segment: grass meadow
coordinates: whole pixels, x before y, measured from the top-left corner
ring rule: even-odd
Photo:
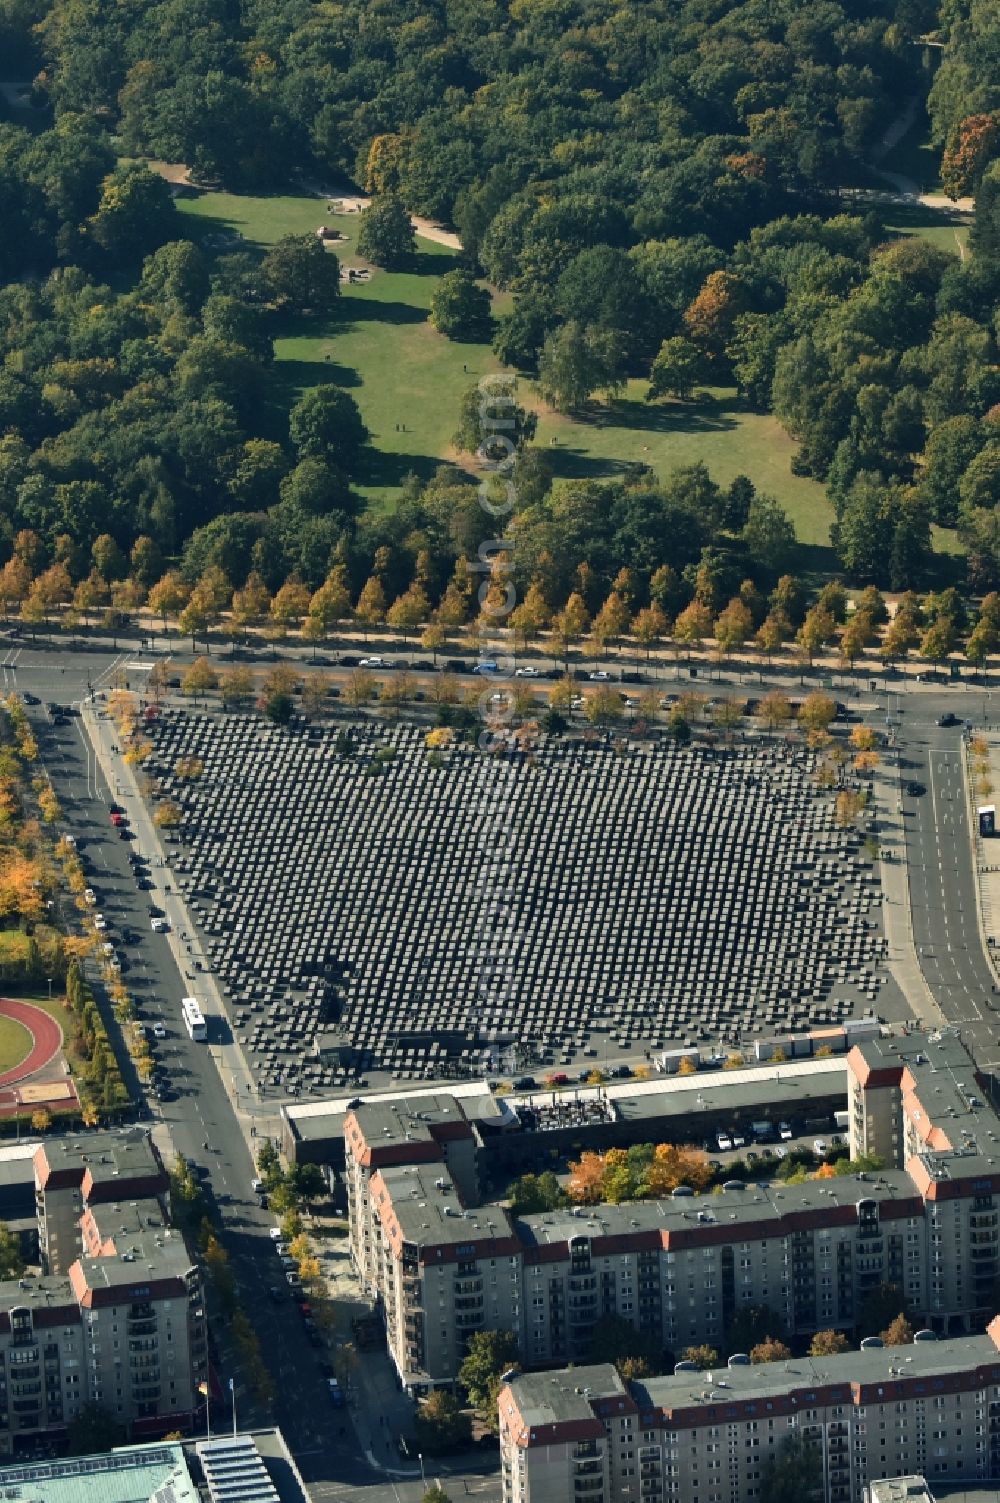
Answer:
[[[487,345],[450,342],[432,328],[427,317],[436,280],[454,263],[454,251],[420,238],[417,257],[407,272],[374,272],[369,283],[345,284],[337,312],[324,320],[300,319],[274,339],[278,385],[276,424],[304,389],[330,379],[353,393],[372,436],[370,451],[356,484],[371,507],[391,506],[408,473],[427,479],[442,460],[461,461],[451,446],[462,392],[473,380],[501,368]],[[644,402],[645,382],[633,379],[619,401],[580,420],[548,411],[536,402],[527,382],[521,399],[538,410],[538,443],[550,449],[559,479],[611,477],[636,461],[660,471],[701,460],[721,484],[743,472],[782,503],[803,546],[803,567],[818,570],[834,567],[828,540],[832,511],[821,484],[790,471],[795,445],[773,417],[743,411],[731,390],[715,389],[694,403]],[[358,215],[328,213],[325,198],[300,196],[250,196],[205,192],[178,200],[192,237],[220,254],[242,245],[264,250],[285,234],[312,232],[322,223],[338,228],[344,238],[335,247],[343,266],[364,265],[353,249]],[[934,213],[900,211],[898,233],[922,235],[958,251],[955,227]],[[941,552],[953,551],[947,534],[935,540]],[[495,299],[497,312],[508,306],[508,297]]]

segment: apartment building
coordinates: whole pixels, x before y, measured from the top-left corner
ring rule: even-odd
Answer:
[[[499,1394],[499,1414],[504,1503],[751,1503],[762,1498],[765,1468],[790,1437],[801,1436],[817,1448],[826,1503],[863,1503],[874,1479],[909,1476],[917,1466],[930,1481],[959,1481],[973,1488],[1000,1475],[1000,1317],[980,1337],[920,1340],[905,1348],[873,1348],[823,1359],[804,1358],[756,1366],[737,1358],[715,1373],[688,1371],[625,1385],[610,1365],[514,1376]]]
[[[407,1389],[421,1394],[430,1385],[451,1383],[464,1356],[466,1337],[473,1330],[485,1328],[521,1331],[521,1250],[505,1212],[493,1205],[474,1210],[463,1208],[452,1183],[439,1174],[437,1165],[413,1164],[378,1170],[371,1179],[370,1192],[374,1231],[373,1267],[387,1333],[387,1344]]]
[[[994,1291],[1000,1265],[1000,1121],[987,1093],[988,1088],[953,1030],[929,1036],[916,1034],[867,1040],[847,1056],[851,1154],[876,1151],[886,1165],[903,1167],[921,1199],[926,1237],[924,1255],[926,1301],[919,1306],[933,1330],[950,1331],[981,1329],[996,1307]]]
[[[525,1364],[537,1367],[588,1360],[593,1324],[611,1312],[654,1334],[668,1351],[703,1342],[719,1346],[741,1305],[767,1305],[778,1328],[803,1336],[824,1328],[853,1329],[865,1295],[882,1283],[896,1284],[907,1307],[937,1334],[982,1330],[994,1311],[993,1294],[1000,1258],[1000,1123],[957,1036],[908,1035],[864,1041],[846,1057],[854,1152],[878,1152],[887,1168],[805,1184],[731,1181],[714,1194],[697,1195],[682,1187],[666,1200],[567,1209],[513,1219],[502,1205],[469,1201],[453,1165],[474,1161],[473,1143],[462,1134],[443,1145],[434,1137],[434,1123],[368,1126],[360,1106],[347,1126],[352,1245],[366,1287],[385,1311],[390,1351],[404,1386],[415,1392],[454,1380],[469,1331],[502,1326],[516,1333]],[[459,1108],[442,1096],[436,1106],[450,1132],[458,1126]],[[374,1165],[379,1138],[384,1140],[381,1168]]]
[[[190,1425],[200,1402],[197,1388],[208,1374],[207,1332],[201,1275],[179,1232],[169,1226],[166,1196],[168,1181],[152,1143],[144,1134],[91,1134],[79,1139],[52,1140],[37,1150],[34,1163],[39,1235],[48,1270],[42,1277],[0,1282],[0,1454],[12,1454],[23,1441],[46,1431],[63,1431],[85,1404],[101,1404],[137,1439]]]
[[[358,1103],[346,1114],[344,1125],[346,1183],[349,1207],[352,1260],[366,1293],[376,1294],[380,1286],[374,1262],[376,1245],[370,1199],[371,1175],[404,1164],[438,1166],[436,1176],[454,1184],[463,1206],[475,1206],[479,1199],[476,1136],[459,1100],[452,1096],[422,1094],[417,1098]]]
[[[35,1200],[39,1231],[39,1250],[44,1270],[53,1274],[66,1273],[84,1247],[80,1221],[86,1208],[108,1203],[124,1203],[153,1198],[169,1209],[169,1177],[149,1134],[139,1128],[117,1132],[103,1132],[53,1138],[40,1145],[34,1155]]]

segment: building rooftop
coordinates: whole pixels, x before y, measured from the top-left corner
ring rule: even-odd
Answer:
[[[202,1467],[211,1503],[279,1503],[279,1496],[253,1438],[247,1435],[217,1437],[197,1443],[195,1450]]]
[[[912,1342],[909,1346],[868,1348],[822,1358],[806,1357],[756,1365],[724,1366],[712,1372],[679,1372],[631,1384],[631,1391],[642,1409],[674,1410],[753,1400],[765,1400],[818,1389],[843,1388],[846,1397],[853,1385],[884,1387],[907,1380],[943,1381],[950,1374],[966,1373],[979,1367],[992,1369],[1000,1381],[1000,1352],[991,1334],[944,1340]]]
[[[402,1241],[420,1246],[456,1245],[492,1239],[509,1239],[512,1234],[510,1221],[506,1212],[494,1203],[464,1211],[453,1183],[440,1164],[394,1166],[378,1171],[378,1177],[391,1198],[392,1210]],[[379,1192],[376,1184],[373,1195],[377,1205]]]
[[[22,1465],[4,1465],[0,1474],[4,1498],[10,1503],[200,1503],[198,1490],[191,1477],[181,1444],[159,1444],[130,1446],[107,1454]]]
[[[423,1145],[440,1155],[439,1143],[446,1137],[472,1136],[472,1130],[461,1104],[452,1094],[439,1093],[416,1098],[402,1097],[386,1101],[363,1101],[353,1109],[352,1113],[358,1132],[357,1147],[364,1145],[369,1158],[400,1149],[411,1153],[417,1145]]]
[[[35,1173],[43,1188],[81,1183],[88,1198],[106,1198],[125,1182],[161,1182],[166,1188],[167,1176],[149,1133],[140,1127],[116,1132],[97,1132],[63,1136],[46,1141],[35,1149]]]
[[[924,1477],[919,1475],[876,1480],[870,1483],[870,1503],[936,1503]]]
[[[118,1252],[139,1244],[145,1245],[149,1238],[163,1237],[168,1224],[159,1201],[153,1198],[144,1198],[139,1200],[121,1203],[105,1201],[88,1208],[83,1217],[84,1222],[92,1225],[101,1243],[113,1243]]]
[[[882,1170],[860,1178],[852,1175],[788,1185],[780,1181],[751,1183],[736,1181],[720,1193],[668,1197],[664,1199],[563,1209],[525,1216],[513,1223],[524,1245],[539,1247],[564,1243],[572,1237],[619,1237],[645,1231],[661,1234],[707,1233],[716,1228],[753,1223],[780,1223],[783,1219],[806,1214],[823,1218],[844,1210],[855,1216],[858,1199],[876,1197],[882,1206],[895,1201],[910,1203],[918,1199],[911,1179],[904,1171]]]
[[[304,1481],[290,1453],[280,1429],[270,1428],[251,1432],[258,1453],[278,1494],[280,1503],[310,1503]]]
[[[365,1094],[362,1100],[366,1107],[383,1103],[420,1103],[421,1110],[426,1099],[434,1100],[446,1095],[462,1103],[468,1115],[479,1117],[483,1115],[498,1115],[488,1083],[484,1080],[450,1082],[422,1089]],[[356,1092],[342,1097],[282,1107],[282,1112],[296,1138],[304,1143],[342,1135],[344,1118],[352,1102],[359,1099]]]
[[[689,1424],[692,1412],[708,1423],[725,1418],[731,1406],[741,1406],[744,1413],[795,1413],[800,1405],[850,1402],[859,1390],[872,1398],[903,1396],[908,1390],[947,1391],[949,1378],[987,1371],[990,1381],[1000,1380],[1000,1332],[995,1321],[990,1334],[942,1341],[922,1340],[905,1347],[868,1348],[823,1358],[799,1358],[755,1365],[722,1363],[715,1371],[683,1371],[625,1384],[611,1364],[513,1376],[501,1397],[501,1412],[522,1422],[517,1434],[521,1444],[545,1444],[545,1426],[582,1423],[590,1416],[609,1417],[619,1412],[639,1412],[640,1425],[672,1420]]]
[[[592,1398],[627,1397],[628,1390],[612,1364],[597,1364],[552,1372],[518,1373],[510,1385],[516,1397],[518,1412],[529,1431],[550,1424],[593,1419]]]
[[[195,1264],[186,1247],[182,1234],[176,1229],[164,1228],[156,1232],[148,1230],[122,1238],[117,1254],[98,1256],[81,1255],[70,1269],[69,1276],[75,1296],[87,1307],[107,1302],[101,1296],[128,1297],[130,1289],[133,1297],[166,1297],[177,1290],[178,1283],[185,1283]]]
[[[14,1308],[28,1308],[35,1312],[42,1310],[67,1310],[75,1323],[79,1317],[75,1299],[68,1276],[51,1275],[7,1280],[0,1282],[0,1315],[6,1316]]]

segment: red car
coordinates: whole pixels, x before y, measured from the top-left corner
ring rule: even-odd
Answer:
[[[124,814],[116,812],[112,812],[110,816],[111,825],[117,828],[122,826],[125,822]]]

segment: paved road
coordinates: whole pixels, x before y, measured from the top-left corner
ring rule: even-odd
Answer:
[[[913,934],[921,969],[946,1019],[961,1026],[963,1037],[980,1066],[996,1066],[1000,1061],[995,974],[982,949],[977,909],[976,882],[972,859],[968,809],[962,771],[963,753],[960,728],[938,728],[935,720],[942,707],[955,708],[955,695],[946,702],[930,697],[909,703],[899,726],[902,819],[906,838]],[[969,709],[980,708],[982,695],[961,697]],[[907,792],[906,784],[913,783],[915,792]]]

